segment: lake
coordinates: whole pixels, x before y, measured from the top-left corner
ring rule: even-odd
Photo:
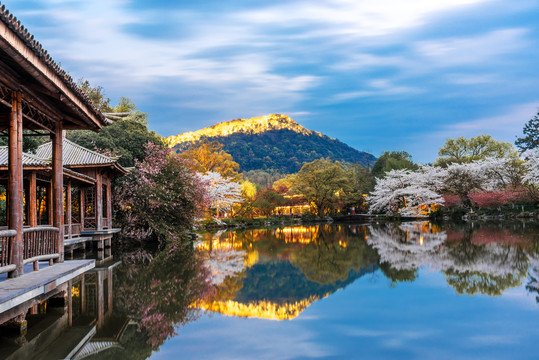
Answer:
[[[75,358],[96,359],[130,358],[241,359],[375,358],[498,359],[538,359],[537,342],[539,330],[539,225],[535,222],[514,222],[504,221],[436,225],[426,222],[413,222],[381,224],[332,224],[306,225],[201,233],[195,244],[195,252],[204,262],[195,262],[190,254],[169,253],[152,258],[151,254],[143,252],[117,254],[74,287],[75,325],[98,323],[97,332],[79,351]]]

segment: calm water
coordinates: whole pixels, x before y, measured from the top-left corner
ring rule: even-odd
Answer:
[[[318,225],[204,233],[196,244],[196,253],[204,259],[203,266],[188,254],[163,253],[149,263],[149,254],[139,252],[117,256],[104,264],[78,287],[74,299],[78,323],[97,323],[97,333],[81,351],[78,358],[95,359],[135,358],[167,359],[172,358],[217,359],[389,358],[482,359],[537,359],[539,332],[539,224],[530,222],[482,223],[438,226],[425,222],[412,222],[395,225]]]

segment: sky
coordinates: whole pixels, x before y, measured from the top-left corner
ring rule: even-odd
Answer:
[[[539,111],[539,0],[283,0],[265,1],[229,0],[225,1],[141,0],[8,0],[2,2],[24,25],[74,79],[85,78],[95,86],[101,86],[114,105],[121,96],[131,98],[140,110],[150,114],[149,128],[165,136],[196,130],[221,122],[276,113],[288,115],[305,127],[338,139],[357,149],[377,155],[386,150],[409,152],[417,162],[432,162],[447,138],[488,134],[499,140],[512,142],[521,135],[524,124]]]

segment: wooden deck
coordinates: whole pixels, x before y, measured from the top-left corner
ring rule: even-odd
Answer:
[[[16,278],[8,279],[0,282],[0,313],[3,313],[23,303],[53,290],[57,287],[95,267],[95,260],[72,260],[46,267],[38,271],[35,271]]]

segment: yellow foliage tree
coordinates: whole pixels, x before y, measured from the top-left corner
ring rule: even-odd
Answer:
[[[215,172],[220,173],[224,178],[233,179],[235,182],[241,180],[242,176],[238,172],[239,168],[239,164],[233,160],[233,156],[223,150],[224,145],[215,140],[213,141],[204,140],[200,142],[192,145],[186,150],[180,154],[181,157],[192,161],[194,170],[202,173]]]

